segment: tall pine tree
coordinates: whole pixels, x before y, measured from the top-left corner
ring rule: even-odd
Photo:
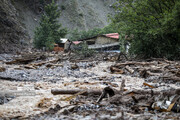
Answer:
[[[41,48],[45,47],[50,50],[53,48],[53,44],[55,43],[59,43],[60,42],[60,38],[65,37],[65,36],[67,33],[67,29],[63,28],[61,28],[61,24],[60,23],[59,24],[57,19],[60,17],[60,11],[58,9],[58,5],[55,4],[54,0],[51,3],[46,6],[45,5],[44,13],[41,18],[40,21],[40,26],[36,28],[34,38],[34,44],[35,48],[41,49]]]

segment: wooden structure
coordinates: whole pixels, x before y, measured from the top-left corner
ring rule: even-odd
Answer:
[[[57,52],[59,51],[63,51],[68,47],[66,43],[70,42],[69,39],[63,38],[61,38],[59,43],[58,44],[54,44],[54,49],[53,50]]]
[[[98,50],[119,50],[119,34],[117,33],[109,33],[111,34],[106,34],[95,36],[93,37],[80,40],[78,40],[84,42],[88,44],[88,48]]]

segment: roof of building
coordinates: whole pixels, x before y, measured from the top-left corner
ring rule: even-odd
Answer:
[[[119,34],[117,33],[111,33],[109,34],[104,34],[105,36],[110,38],[119,39]]]
[[[110,34],[106,34],[94,36],[92,37],[79,40],[77,41],[83,41],[96,38],[100,36],[111,38],[115,39],[119,39],[119,34],[117,33],[108,33]]]
[[[71,41],[76,45],[82,42],[83,41]]]
[[[60,39],[62,44],[63,43],[64,43],[68,41],[68,39],[66,38],[62,38]]]

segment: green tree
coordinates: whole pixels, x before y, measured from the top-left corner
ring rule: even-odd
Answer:
[[[70,32],[70,40],[73,41],[80,40],[81,39],[90,38],[95,36],[109,33],[113,33],[117,32],[117,27],[113,24],[111,24],[103,28],[97,28],[91,29],[87,31],[79,31],[76,29]]]
[[[68,38],[72,41],[80,40],[81,38],[80,31],[79,33],[78,29],[76,29],[70,32],[70,38]]]
[[[179,36],[180,32],[179,26],[180,16],[180,9],[178,6],[180,5],[180,1],[178,0],[123,0],[118,0],[118,1],[114,6],[117,11],[117,12],[115,16],[112,20],[114,24],[119,27],[119,32],[124,34],[122,35],[125,35],[123,36],[128,35],[128,36],[133,35],[133,40],[129,41],[131,44],[130,48],[130,52],[131,54],[142,55],[145,57],[166,57],[171,59],[180,57],[180,40]]]
[[[105,27],[100,30],[102,31],[99,31],[99,34],[103,34],[114,33],[118,32],[118,27],[116,26],[117,25],[112,23],[107,26],[105,26]]]
[[[65,37],[65,36],[67,33],[67,29],[63,28],[61,28],[61,24],[60,23],[59,24],[57,19],[60,17],[60,10],[59,12],[58,7],[55,3],[54,0],[51,3],[46,6],[45,5],[44,13],[41,18],[40,21],[40,25],[35,30],[34,41],[34,45],[35,47],[40,49],[44,47],[45,47],[50,50],[53,48],[53,44],[61,42],[60,39],[60,38]]]

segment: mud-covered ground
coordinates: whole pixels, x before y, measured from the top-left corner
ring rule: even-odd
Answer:
[[[119,56],[116,54],[111,54],[105,55],[100,54],[99,57],[94,57],[83,60],[74,60],[68,59],[67,55],[62,56],[67,58],[52,64],[51,61],[62,55],[54,54],[49,55],[46,59],[33,61],[27,64],[6,64],[6,62],[14,59],[14,55],[0,54],[0,67],[5,69],[0,71],[0,101],[0,119],[40,119],[45,120],[64,119],[70,119],[77,120],[75,119],[96,120],[100,120],[98,119],[107,120],[111,119],[114,120],[118,119],[132,120],[136,119],[140,120],[149,119],[155,120],[170,119],[176,120],[180,119],[180,114],[172,111],[168,112],[163,112],[156,110],[151,110],[142,106],[142,110],[133,108],[135,104],[134,102],[130,102],[127,104],[113,104],[110,102],[111,98],[104,98],[101,102],[97,103],[99,95],[91,95],[85,96],[79,95],[74,98],[70,100],[63,100],[72,95],[55,95],[51,94],[51,89],[55,89],[72,90],[76,89],[87,90],[102,90],[109,85],[111,88],[119,90],[121,85],[121,81],[125,80],[125,85],[124,89],[129,90],[148,90],[159,91],[177,89],[180,87],[180,83],[177,81],[163,82],[162,80],[158,80],[160,76],[153,76],[144,78],[140,76],[135,73],[130,75],[126,70],[124,73],[120,73],[112,74],[110,67],[118,63],[116,61],[114,60]],[[31,64],[45,62],[43,65],[35,67]],[[155,87],[153,88],[144,85],[144,83],[147,83]],[[180,65],[177,60],[175,65]],[[117,61],[120,63],[128,61]],[[30,66],[32,67],[25,67]]]

